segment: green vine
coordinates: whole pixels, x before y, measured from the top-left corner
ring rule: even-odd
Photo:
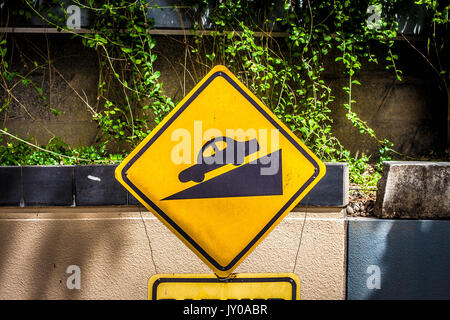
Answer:
[[[221,1],[188,0],[180,2],[179,7],[195,7],[198,18],[194,26],[194,35],[185,36],[183,42],[186,48],[184,69],[194,82],[199,81],[214,65],[225,64],[256,95],[301,139],[324,161],[347,161],[350,165],[351,182],[373,187],[380,176],[382,162],[391,159],[395,151],[391,142],[377,134],[354,110],[353,86],[359,86],[358,74],[365,63],[380,63],[390,70],[397,81],[401,81],[402,73],[397,64],[399,57],[393,51],[394,40],[398,37],[395,7],[403,1],[371,0],[356,4],[348,0],[318,1],[266,1],[225,0]],[[159,58],[154,51],[155,39],[150,33],[154,23],[146,17],[149,10],[155,10],[149,1],[112,0],[108,1],[72,1],[79,7],[90,11],[94,17],[90,33],[80,33],[65,26],[68,14],[62,1],[50,1],[51,5],[36,8],[31,0],[22,0],[14,14],[28,18],[34,15],[40,16],[51,26],[80,38],[84,46],[98,52],[99,70],[96,102],[92,106],[80,93],[74,92],[84,103],[101,131],[96,145],[72,149],[54,136],[47,146],[39,146],[6,133],[4,128],[0,133],[10,139],[0,146],[0,163],[5,164],[35,164],[119,161],[153,129],[176,104],[165,94],[159,71],[155,70],[155,61]],[[333,132],[331,109],[336,93],[325,77],[326,61],[334,60],[348,80],[346,85],[341,88],[348,98],[342,106],[346,111],[347,118],[360,133],[373,139],[379,146],[379,161],[375,167],[370,166],[371,159],[366,155],[353,155],[342,145]],[[21,103],[13,93],[19,82],[34,89],[40,99],[56,117],[60,111],[50,104],[42,89],[30,79],[29,74],[39,69],[53,67],[50,60],[43,63],[34,62],[34,68],[28,75],[11,72],[6,58],[8,53],[7,37],[2,35],[0,42],[2,88],[7,93],[0,110],[5,113],[12,101],[22,107],[34,119],[27,106]],[[439,26],[447,28],[449,7],[440,6],[437,1],[420,0],[415,2],[431,12],[434,29],[428,45],[436,50],[436,57],[440,56],[443,40],[436,31]],[[370,5],[384,8],[376,28],[369,24],[367,9]],[[445,64],[438,59],[436,63],[429,61],[441,78],[443,85],[447,88],[448,73]],[[209,32],[202,32],[201,15],[207,11],[212,28]],[[277,26],[285,33],[285,37],[273,37],[272,33]],[[59,6],[64,16],[54,14],[54,6]],[[119,145],[118,156],[107,151]],[[376,48],[384,48],[384,53],[375,55]],[[276,17],[272,14],[275,10],[279,13]]]

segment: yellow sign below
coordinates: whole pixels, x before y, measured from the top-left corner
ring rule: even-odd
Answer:
[[[220,277],[228,277],[237,266],[311,189],[325,175],[325,166],[284,124],[225,67],[217,65],[142,142],[116,169],[116,179],[148,209],[152,212],[214,271]]]
[[[300,300],[300,282],[296,274],[291,273],[257,274],[233,274],[230,278],[222,279],[218,278],[214,275],[204,274],[161,274],[152,276],[149,280],[148,287],[148,296],[149,300],[165,300],[169,299],[182,300],[188,299],[193,300],[218,299],[218,300],[239,299],[269,299]]]

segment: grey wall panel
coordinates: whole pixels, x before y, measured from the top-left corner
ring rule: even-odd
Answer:
[[[347,286],[347,299],[450,299],[450,221],[442,220],[395,220],[355,219],[348,222],[348,263]],[[379,288],[375,287],[378,267],[380,272],[379,276],[380,284]]]

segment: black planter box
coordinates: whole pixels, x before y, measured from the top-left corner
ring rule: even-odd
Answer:
[[[114,178],[114,171],[117,165],[89,165],[87,166],[79,166],[75,167],[75,201],[77,206],[91,206],[104,205],[127,205],[127,193],[123,186]]]
[[[12,15],[8,13],[22,9],[23,4],[19,1],[13,1],[5,2],[0,9],[0,25],[4,27],[7,21],[9,27],[42,27],[43,31],[45,27],[55,27],[46,20],[65,28],[68,22],[72,21],[73,10],[70,6],[77,6],[80,11],[80,28],[91,28],[95,25],[96,13],[82,6],[78,6],[76,2],[69,0],[61,0],[59,5],[45,2],[35,1],[34,10],[38,11],[39,15],[28,9],[31,13],[31,17],[26,18],[20,15]],[[202,10],[178,0],[143,0],[149,5],[146,17],[154,22],[153,29],[172,29],[176,30],[193,29],[196,22],[205,30],[215,30],[215,25],[211,15],[219,3],[219,0],[208,0],[206,8]],[[395,8],[396,19],[398,23],[398,32],[407,35],[419,35],[426,34],[424,30],[426,23],[430,18],[430,14],[425,10],[424,6],[405,3]],[[286,30],[284,25],[280,24],[277,19],[286,19],[289,12],[284,9],[284,1],[274,0],[266,14],[262,9],[263,5],[256,2],[255,10],[251,15],[251,19],[257,25],[262,27],[267,13],[267,18],[273,22],[268,24],[268,30],[280,32]],[[381,8],[381,17],[387,8]],[[62,21],[55,20],[52,16],[56,16]],[[87,4],[87,0],[80,3]],[[67,11],[67,18],[65,12]]]
[[[344,163],[326,163],[326,174],[308,194],[300,201],[299,206],[314,206],[337,207],[345,207],[348,203],[348,164]]]
[[[138,205],[142,206],[142,204],[130,193],[128,193],[128,205]]]
[[[21,196],[22,181],[21,174],[21,167],[15,166],[13,167],[0,167],[0,206],[20,206]]]
[[[22,176],[23,198],[25,206],[69,206],[73,205],[73,176],[74,166],[24,166],[22,169]]]
[[[25,206],[97,206],[120,205],[140,205],[136,198],[125,189],[115,178],[114,173],[117,165],[87,165],[83,166],[10,166],[0,167],[0,206],[20,206],[22,201]],[[344,163],[326,163],[327,172],[324,177],[300,203],[299,206],[315,206],[342,207],[348,204],[348,165]]]
[[[19,1],[10,1],[3,4],[0,9],[1,23],[3,27],[7,21],[8,23],[8,27],[32,27],[53,28],[55,24],[61,27],[66,27],[68,22],[72,21],[75,13],[74,6],[78,7],[80,15],[80,28],[93,26],[93,21],[92,10],[79,6],[78,3],[70,0],[61,0],[56,4],[49,1],[44,2],[40,1],[32,1],[33,9],[24,4]],[[26,15],[12,14],[15,10],[17,12],[20,10],[28,11],[31,16]],[[79,3],[87,4],[87,1],[82,1]],[[40,12],[37,14],[33,11]]]
[[[147,19],[153,20],[154,24],[154,28],[159,29],[192,29],[194,25],[194,17],[196,13],[196,8],[187,8],[183,5],[182,8],[176,8],[177,5],[180,5],[179,1],[173,0],[146,0],[146,2],[150,4],[149,9],[146,15]]]

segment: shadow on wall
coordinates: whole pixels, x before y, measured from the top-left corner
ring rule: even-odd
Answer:
[[[381,299],[450,299],[450,221],[435,220],[357,220],[349,222],[349,244],[348,279],[347,296],[349,300],[368,299],[376,300]]]
[[[122,219],[76,219],[60,218],[56,219],[39,217],[39,208],[36,208],[36,214],[30,213],[34,218],[18,219],[0,219],[0,299],[80,299],[85,298],[146,299],[146,283],[136,282],[154,273],[149,252],[148,244],[144,241],[137,243],[124,231]],[[69,265],[78,265],[81,270],[81,290],[68,290],[66,281],[70,275],[65,271]],[[141,220],[135,219],[127,224],[128,232],[145,232]],[[137,276],[129,276],[129,269],[136,269]],[[135,266],[128,261],[140,261],[139,266]],[[122,292],[127,292],[129,296],[124,296]]]

